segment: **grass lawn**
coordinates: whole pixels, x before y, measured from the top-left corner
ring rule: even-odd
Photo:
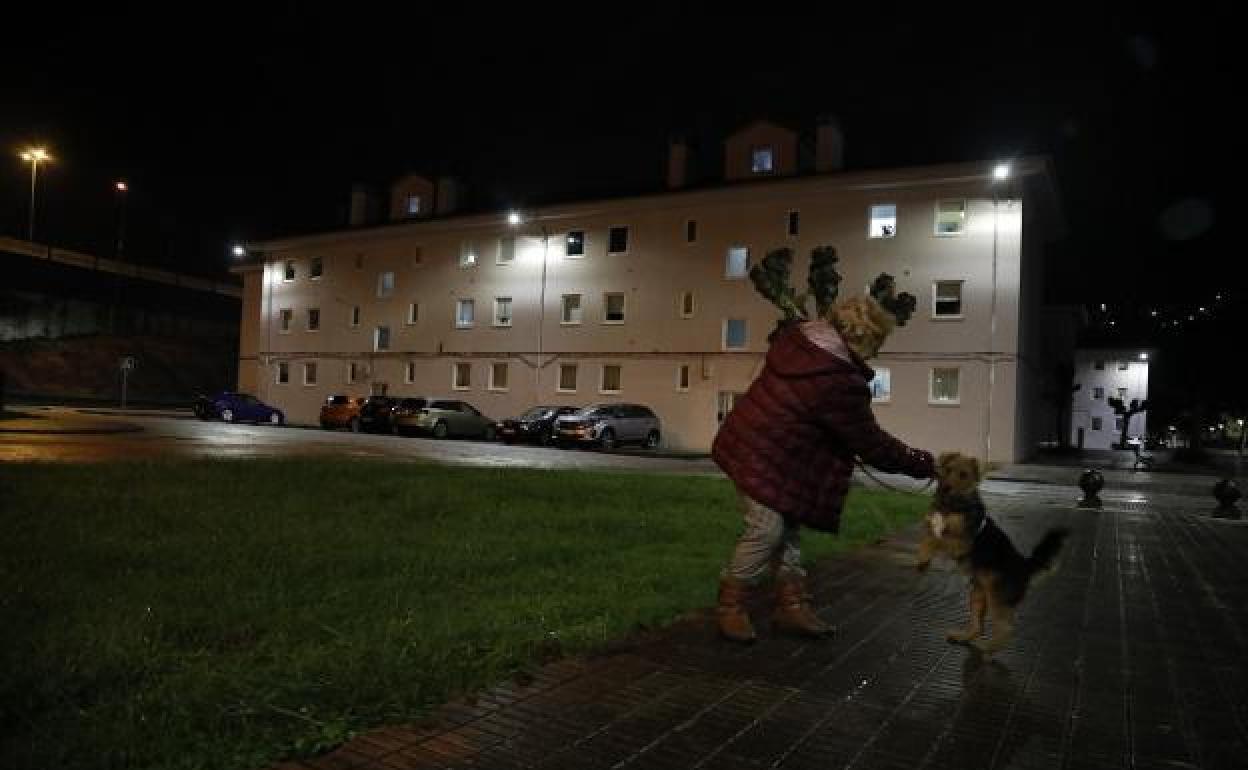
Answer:
[[[312,754],[373,725],[409,722],[454,695],[489,685],[557,650],[574,653],[713,603],[717,574],[740,527],[733,490],[725,479],[609,473],[458,469],[427,465],[325,460],[273,461],[250,460],[99,465],[0,465],[0,766],[8,768],[260,768],[282,757]],[[808,532],[803,542],[808,560],[874,540],[890,528],[915,521],[927,502],[918,496],[857,489],[851,496],[840,538]]]

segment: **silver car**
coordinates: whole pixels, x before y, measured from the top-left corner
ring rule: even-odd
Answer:
[[[561,446],[593,444],[609,450],[624,444],[636,444],[646,448],[657,448],[661,441],[661,428],[659,419],[649,407],[627,403],[607,403],[588,406],[573,414],[557,417],[554,433],[556,443]]]
[[[495,439],[495,421],[484,415],[473,406],[463,401],[448,399],[404,399],[400,408],[396,409],[394,420],[398,433],[424,433],[440,439],[452,436],[467,436],[491,441]]]

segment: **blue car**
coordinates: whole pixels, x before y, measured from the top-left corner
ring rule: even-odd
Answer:
[[[284,413],[280,410],[265,404],[250,394],[233,392],[222,392],[212,396],[198,396],[193,407],[197,417],[202,420],[220,419],[226,422],[268,423],[274,425],[283,425],[285,421]]]

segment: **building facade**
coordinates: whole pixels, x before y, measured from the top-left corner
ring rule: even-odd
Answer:
[[[1108,402],[1112,398],[1120,398],[1127,406],[1134,400],[1145,401],[1148,397],[1150,351],[1138,349],[1078,349],[1075,355],[1075,382],[1082,387],[1074,394],[1071,423],[1072,441],[1076,447],[1094,449],[1110,449],[1120,441],[1125,417],[1117,415]],[[1130,417],[1126,432],[1129,439],[1147,437],[1147,412],[1143,411]]]
[[[441,185],[409,177],[394,186],[390,207],[394,223],[247,244],[248,257],[234,269],[244,278],[239,387],[283,408],[291,421],[312,423],[330,393],[456,397],[499,419],[534,405],[624,401],[648,404],[662,419],[664,447],[707,450],[722,420],[759,371],[778,312],[754,291],[747,270],[773,248],[794,249],[794,285],[804,285],[810,249],[831,244],[840,254],[841,296],[864,291],[874,276],[887,271],[920,300],[914,319],[891,337],[875,364],[875,411],[882,425],[913,445],[939,450],[955,449],[1006,462],[1026,455],[1039,439],[1037,405],[1045,369],[1040,357],[1040,249],[1060,225],[1049,166],[1043,158],[1014,161],[1007,179],[995,178],[993,164],[979,163],[861,172],[839,171],[839,134],[821,126],[815,173],[797,174],[798,141],[793,131],[758,122],[725,142],[725,184],[701,189],[682,189],[684,148],[674,144],[667,193],[549,206],[534,210],[456,216],[431,200]]]

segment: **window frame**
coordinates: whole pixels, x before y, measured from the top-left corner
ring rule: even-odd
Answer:
[[[456,298],[454,321],[456,329],[470,329],[475,327],[475,298]],[[462,320],[462,311],[464,307],[468,307],[471,311],[471,318],[466,321]]]
[[[584,320],[584,294],[580,293],[566,293],[561,295],[561,304],[560,325],[565,326],[575,326],[582,325]],[[580,317],[575,320],[567,320],[567,297],[577,297],[577,309],[580,313]]]
[[[684,290],[678,294],[678,314],[681,319],[691,319],[695,317],[696,313],[696,296],[694,291],[690,290]],[[687,296],[689,303],[685,302]],[[689,307],[686,311],[686,303]]]
[[[495,264],[498,266],[509,266],[515,264],[517,255],[517,238],[513,235],[503,235],[498,237],[496,253],[496,260]],[[504,259],[504,242],[510,242],[510,259]]]
[[[292,332],[293,320],[293,308],[287,307],[285,308],[279,308],[279,334],[289,334]]]
[[[681,393],[686,393],[690,391],[692,380],[692,368],[690,364],[686,363],[682,364],[678,364],[676,370],[676,392]]]
[[[306,331],[316,333],[321,330],[321,315],[319,306],[307,308]],[[315,317],[315,325],[312,323]]]
[[[632,244],[630,225],[612,225],[608,227],[607,247],[607,256],[624,255],[629,254]],[[613,250],[613,233],[617,230],[624,230],[624,250]]]
[[[690,218],[685,220],[684,236],[686,245],[694,244],[698,242],[698,220]]]
[[[932,281],[931,321],[960,321],[965,319],[965,279],[937,279]],[[937,308],[941,300],[939,293],[941,284],[956,284],[958,288],[958,310],[957,314],[949,313],[939,313]],[[952,301],[947,298],[943,301]]]
[[[275,369],[275,385],[290,385],[289,361],[277,361]]]
[[[936,237],[948,238],[949,237],[960,237],[965,234],[967,222],[969,215],[967,199],[963,198],[938,199],[934,204],[933,210],[934,214],[933,227],[933,235]],[[950,203],[961,203],[961,218],[959,228],[956,232],[943,232],[940,230],[941,218],[941,205]]]
[[[600,366],[599,393],[603,395],[616,395],[622,393],[622,364],[616,363],[602,363]],[[606,373],[608,368],[615,368],[617,371],[617,388],[613,390],[606,389]]]
[[[415,325],[419,323],[419,302],[409,302],[408,307],[408,313],[406,318],[405,325],[410,326]]]
[[[585,230],[568,230],[564,236],[564,258],[569,259],[581,259],[585,258],[587,249],[587,234]],[[573,254],[568,251],[568,247],[572,233],[579,233],[580,237],[579,242],[579,253]]]
[[[567,363],[561,362],[559,365],[558,376],[556,383],[556,392],[561,393],[574,393],[578,392],[579,380],[579,365],[576,363]],[[572,372],[573,385],[570,389],[563,386],[563,371],[570,368]]]
[[[302,385],[306,387],[316,386],[318,383],[318,362],[313,361],[309,362],[303,362],[303,370]],[[309,373],[311,376],[309,379]]]
[[[396,276],[394,271],[382,271],[378,273],[376,291],[376,297],[384,299],[393,296],[396,288],[397,282]],[[390,277],[388,290],[385,285],[386,281],[385,282],[386,275]]]
[[[892,390],[891,385],[891,367],[875,367],[874,370],[875,375],[871,381],[868,381],[868,387],[871,391],[872,404],[887,404],[891,403]],[[880,376],[881,372],[886,375],[887,389],[884,395],[877,397],[874,390],[873,384]]]
[[[487,386],[487,390],[494,392],[509,392],[509,361],[491,361]],[[497,384],[496,373],[499,366],[503,367],[504,377],[504,382],[501,386]]]
[[[800,238],[800,210],[796,209],[791,209],[786,212],[785,225],[786,238]]]
[[[737,281],[748,280],[751,267],[751,251],[750,246],[738,243],[729,245],[725,252],[725,259],[723,276],[724,280]],[[744,250],[745,254],[743,269],[740,275],[734,275],[731,271],[733,252],[737,250]]]
[[[750,174],[759,176],[772,175],[776,173],[776,146],[773,144],[761,144],[757,145],[751,145],[749,158],[750,164]],[[767,164],[767,169],[760,169],[757,162],[761,153],[766,152]]]
[[[962,367],[934,367],[929,367],[929,385],[927,393],[928,406],[951,407],[961,406],[961,371]],[[934,398],[934,388],[937,370],[952,371],[957,372],[957,398],[950,400]]]
[[[314,281],[321,280],[324,274],[324,261],[322,257],[317,256],[309,258],[309,279]]]
[[[451,389],[454,391],[470,391],[472,386],[471,382],[472,378],[472,366],[470,361],[452,361],[451,382]],[[460,385],[458,376],[461,366],[466,367],[467,375],[467,384]]]
[[[621,325],[626,323],[627,317],[627,292],[603,292],[602,297],[602,316],[601,323],[605,325]],[[620,312],[620,318],[617,320],[608,319],[610,297],[619,297],[621,305]]]
[[[514,314],[512,310],[514,303],[514,298],[510,296],[494,297],[493,308],[493,319],[492,326],[496,328],[509,328],[513,326]],[[500,320],[499,311],[499,302],[506,300],[508,310],[506,321]]]
[[[896,238],[898,226],[898,207],[896,203],[873,203],[868,205],[868,240],[885,240]],[[885,207],[892,206],[892,232],[888,234],[875,234],[874,227],[876,222],[875,209]]]
[[[748,318],[726,318],[723,319],[721,329],[721,350],[726,352],[731,351],[748,351],[749,347],[749,327]],[[741,346],[728,346],[728,334],[729,324],[733,321],[740,321],[743,325],[743,338]]]
[[[289,283],[295,281],[297,277],[297,267],[295,259],[287,259],[283,261],[283,272],[282,283]]]
[[[458,258],[458,266],[462,269],[467,269],[476,267],[479,262],[479,255],[477,250],[475,241],[469,239],[461,240],[460,247],[460,252]]]
[[[389,325],[382,325],[380,324],[374,327],[373,344],[373,352],[388,352],[390,349],[391,337]],[[380,346],[384,330],[385,346]]]

